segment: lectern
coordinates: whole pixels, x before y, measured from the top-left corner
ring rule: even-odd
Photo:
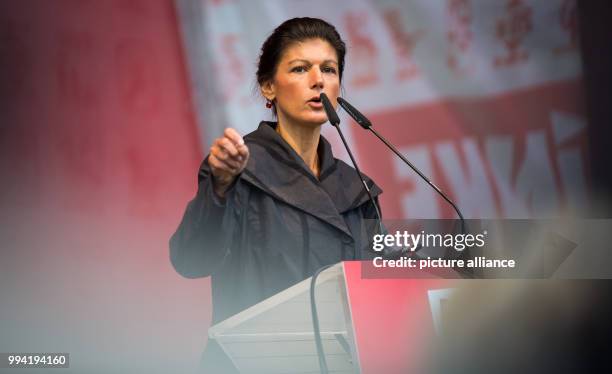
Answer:
[[[443,326],[444,302],[457,281],[452,279],[443,279],[424,272],[404,277],[389,277],[378,279],[364,277],[362,270],[372,265],[355,261],[339,263],[321,273],[317,279],[316,298],[323,348],[330,373],[379,373],[392,374],[418,373],[429,340]],[[311,279],[309,278],[211,327],[208,332],[211,339],[215,339],[241,373],[319,373],[319,367],[311,316],[309,291]]]
[[[301,282],[209,328],[209,337],[216,340],[236,367],[242,373],[315,373],[320,370],[314,337],[310,304],[310,278]],[[315,289],[322,343],[329,371],[335,373],[359,373],[360,369],[349,300],[343,263],[339,263],[319,274]]]

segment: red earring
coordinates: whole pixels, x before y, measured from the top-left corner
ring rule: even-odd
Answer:
[[[269,99],[268,101],[267,99],[266,106],[268,109],[272,108],[272,103]]]

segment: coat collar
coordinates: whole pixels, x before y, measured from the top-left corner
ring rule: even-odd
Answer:
[[[322,135],[317,150],[321,164],[320,181],[315,177],[301,158],[275,130],[276,123],[262,121],[257,130],[247,135],[244,139],[249,148],[251,155],[241,178],[275,198],[281,201],[316,217],[332,225],[349,235],[352,235],[343,218],[342,214],[363,204],[369,199],[354,169],[342,161],[334,158],[330,145]],[[364,175],[373,196],[378,195],[383,191]]]

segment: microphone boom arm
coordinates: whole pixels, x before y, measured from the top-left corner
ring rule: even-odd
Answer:
[[[464,218],[459,209],[445,193],[428,178],[414,165],[408,160],[390,143],[374,129],[370,121],[361,113],[344,99],[338,96],[337,100],[338,104],[343,107],[348,114],[362,127],[369,130],[390,149],[405,163],[427,183],[447,202],[452,206],[459,217],[461,222],[461,227],[462,233],[466,234],[466,227]]]

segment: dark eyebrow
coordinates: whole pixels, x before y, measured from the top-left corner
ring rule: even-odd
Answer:
[[[296,59],[289,61],[288,64],[291,64],[295,62],[300,62],[305,63],[309,65],[311,65],[311,62],[307,60],[301,59]],[[336,61],[327,59],[329,60],[323,60],[323,64],[328,64],[332,63],[336,65],[338,65],[338,63]]]
[[[296,59],[289,61],[288,64],[293,64],[291,63],[299,62],[304,63],[308,65],[312,65],[311,64],[309,61],[302,59]]]

